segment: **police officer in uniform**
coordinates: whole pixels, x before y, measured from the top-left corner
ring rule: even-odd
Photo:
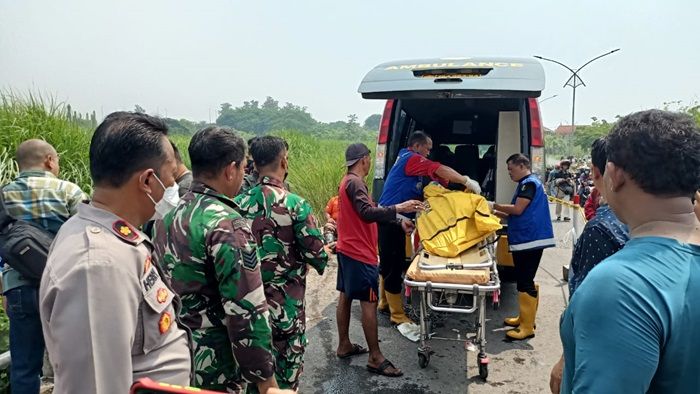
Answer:
[[[109,115],[95,131],[90,145],[90,170],[95,189],[92,203],[79,205],[77,214],[67,221],[56,236],[40,286],[40,312],[46,344],[55,374],[54,394],[75,393],[127,393],[134,380],[146,377],[171,384],[188,385],[190,381],[191,361],[188,331],[178,322],[179,299],[166,282],[158,265],[151,257],[152,248],[150,240],[136,228],[153,217],[159,217],[168,207],[163,198],[166,188],[177,187],[173,176],[176,166],[173,150],[166,136],[168,128],[161,120],[142,114],[120,112]]]

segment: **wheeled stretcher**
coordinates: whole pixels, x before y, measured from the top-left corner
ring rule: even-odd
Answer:
[[[500,281],[497,269],[494,245],[496,238],[494,233],[478,244],[453,258],[449,258],[432,255],[424,250],[418,251],[407,272],[404,282],[406,287],[417,292],[419,300],[420,342],[418,349],[418,361],[421,368],[427,367],[434,352],[428,342],[433,339],[446,340],[463,342],[465,346],[465,359],[469,349],[478,351],[477,357],[479,376],[485,380],[488,375],[489,358],[486,354],[486,333],[485,311],[488,298],[495,308],[499,307]],[[442,312],[462,314],[477,314],[475,325],[477,332],[462,339],[440,337],[432,335],[430,315],[435,312]]]

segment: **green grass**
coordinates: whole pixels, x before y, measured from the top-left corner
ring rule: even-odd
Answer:
[[[13,159],[17,147],[22,141],[33,138],[37,138],[45,140],[54,146],[60,155],[61,177],[69,180],[77,184],[87,192],[91,191],[91,183],[88,166],[88,157],[91,132],[68,120],[64,104],[32,94],[24,95],[19,95],[11,92],[0,92],[0,184],[5,184],[17,175],[17,166]]]
[[[44,139],[55,147],[60,155],[61,172],[60,177],[75,183],[88,193],[92,190],[89,169],[89,147],[92,131],[68,119],[65,104],[36,95],[19,95],[11,92],[0,92],[0,184],[5,184],[16,176],[17,168],[14,158],[15,149],[22,141],[32,138]],[[324,221],[323,209],[330,197],[336,194],[338,185],[345,171],[344,165],[344,153],[349,141],[322,139],[297,131],[286,131],[275,133],[286,139],[290,146],[290,172],[288,180],[294,193],[299,194],[310,202],[318,219]],[[190,163],[187,151],[189,136],[174,135],[170,137],[179,148],[186,163]],[[371,148],[375,141],[364,141]],[[241,133],[242,138],[247,139],[249,135]]]

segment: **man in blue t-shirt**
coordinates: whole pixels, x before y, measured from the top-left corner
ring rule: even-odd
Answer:
[[[600,205],[597,209],[595,217],[587,223],[575,245],[570,264],[570,269],[568,281],[570,298],[592,269],[602,261],[619,251],[629,239],[629,234],[627,226],[621,223],[609,206],[604,197],[605,187],[603,179],[607,158],[605,137],[601,137],[593,142],[591,149],[591,178],[597,190],[602,191],[600,198]],[[561,380],[563,371],[564,355],[551,371],[550,386],[553,392],[558,393],[561,386]]]
[[[564,368],[561,393],[700,393],[700,337],[694,331],[700,324],[700,239],[700,223],[694,213],[692,198],[700,182],[700,131],[690,116],[657,110],[636,113],[620,119],[607,138],[607,163],[604,178],[605,196],[610,206],[623,223],[629,226],[631,239],[622,250],[596,266],[578,288],[561,319],[560,332],[564,349]]]

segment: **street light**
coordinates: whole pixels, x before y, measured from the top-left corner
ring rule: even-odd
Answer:
[[[598,56],[588,61],[581,66],[574,70],[570,67],[556,60],[547,58],[540,56],[533,56],[538,59],[555,63],[565,68],[572,73],[572,74],[562,87],[571,86],[573,91],[572,98],[572,111],[571,122],[572,130],[571,134],[575,133],[575,112],[576,92],[576,88],[581,85],[586,86],[579,74],[582,69],[594,61],[603,57],[614,53],[620,50],[620,48],[616,49]]]

